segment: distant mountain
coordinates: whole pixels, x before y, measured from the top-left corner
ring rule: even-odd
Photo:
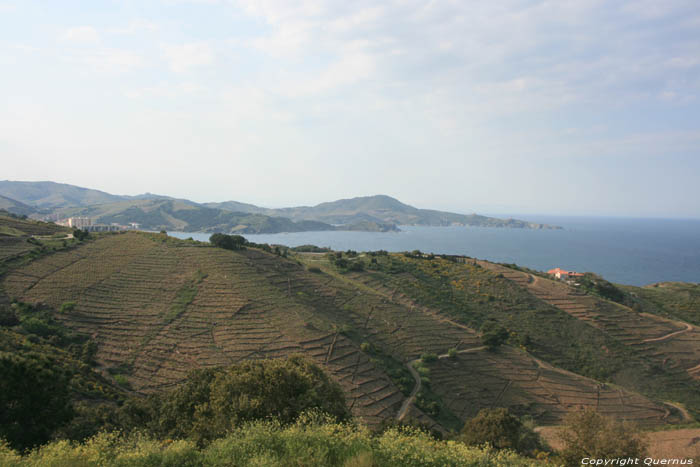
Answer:
[[[105,224],[116,223],[122,225],[138,222],[143,230],[171,230],[187,232],[217,232],[247,234],[312,231],[345,230],[367,230],[378,231],[391,230],[395,226],[386,226],[365,224],[361,225],[335,226],[322,222],[310,220],[293,221],[288,218],[252,213],[234,212],[204,206],[185,200],[153,198],[149,199],[135,199],[106,204],[62,209],[57,211],[61,217],[84,216],[92,218],[96,223]]]
[[[71,185],[47,181],[41,182],[0,181],[0,195],[16,200],[39,209],[51,209],[74,206],[84,206],[88,205],[110,203],[125,199],[126,197],[114,195],[97,190],[84,188]]]
[[[0,210],[4,210],[13,214],[20,215],[28,216],[36,212],[36,209],[28,205],[16,200],[0,195]]]
[[[557,229],[561,227],[544,224],[533,223],[516,219],[502,219],[473,214],[468,215],[434,210],[421,209],[405,204],[394,198],[384,195],[359,197],[328,202],[311,207],[306,206],[277,209],[268,209],[232,201],[221,203],[209,203],[208,206],[224,209],[235,209],[273,216],[286,217],[296,221],[303,220],[312,220],[324,222],[331,224],[354,224],[364,222],[371,222],[380,224],[438,226],[459,225],[540,229]]]
[[[133,199],[111,203],[59,210],[62,217],[77,216],[91,217],[96,223],[105,224],[117,223],[118,224],[139,223],[144,230],[172,230],[190,232],[261,233],[292,232],[314,230],[335,230],[333,226],[319,222],[309,221],[295,222],[286,218],[277,218],[258,214],[238,213],[204,206],[185,200],[155,198],[151,199]]]
[[[272,209],[234,201],[201,204],[186,200],[148,193],[135,196],[114,195],[101,191],[53,182],[28,182],[0,181],[0,195],[25,204],[45,215],[49,213],[62,217],[78,215],[90,216],[100,223],[117,223],[138,222],[144,229],[216,232],[264,233],[330,230],[396,231],[398,225],[447,226],[454,225],[539,229],[556,229],[560,227],[514,219],[502,219],[472,214],[462,214],[417,208],[385,195],[366,196],[323,203],[319,205]]]

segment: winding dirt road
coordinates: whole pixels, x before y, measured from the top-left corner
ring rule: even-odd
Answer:
[[[687,323],[681,323],[686,325],[686,329],[681,330],[673,332],[661,337],[655,338],[644,339],[642,342],[656,342],[663,341],[678,335],[681,334],[691,331],[693,328],[693,326]]]
[[[405,365],[413,377],[415,382],[415,385],[408,398],[404,400],[395,418],[399,421],[403,420],[405,417],[411,404],[414,402],[418,392],[420,391],[422,382],[419,374],[414,367],[413,364],[421,360],[419,358],[409,362]],[[486,349],[486,345],[478,347],[457,351],[458,354],[480,351]],[[438,355],[439,359],[449,358],[449,354]]]

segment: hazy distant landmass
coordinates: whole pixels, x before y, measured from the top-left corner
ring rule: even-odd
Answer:
[[[272,216],[286,217],[294,220],[313,220],[335,224],[350,224],[358,222],[373,222],[381,224],[441,226],[458,225],[544,229],[559,228],[559,227],[513,219],[502,219],[473,214],[468,215],[427,209],[421,209],[405,204],[394,198],[384,195],[375,195],[322,203],[313,207],[305,206],[276,209],[269,209],[232,201],[217,203],[206,203],[207,206],[229,210],[264,214]]]
[[[13,214],[22,215],[28,216],[36,212],[36,209],[28,205],[21,202],[4,196],[0,196],[0,210],[4,210]]]
[[[559,229],[560,227],[514,219],[501,219],[473,214],[469,215],[415,208],[386,195],[379,195],[339,200],[316,205],[274,209],[233,201],[210,203],[201,203],[148,193],[136,196],[115,195],[96,190],[52,182],[28,182],[0,181],[0,195],[9,198],[7,211],[38,217],[52,215],[56,217],[87,216],[102,224],[135,222],[148,230],[174,230],[190,232],[268,233],[339,230],[386,232],[399,230],[398,225],[446,226],[451,225],[537,229]]]

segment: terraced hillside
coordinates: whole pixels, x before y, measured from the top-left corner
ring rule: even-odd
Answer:
[[[104,368],[124,374],[135,391],[145,393],[170,387],[182,380],[191,368],[232,363],[245,359],[273,357],[303,352],[325,365],[345,389],[354,413],[372,424],[392,416],[404,398],[392,382],[348,339],[337,331],[329,320],[313,315],[313,310],[294,299],[295,289],[287,286],[290,268],[298,275],[304,273],[299,266],[269,254],[252,250],[236,253],[199,245],[167,240],[164,236],[130,233],[103,237],[82,247],[43,258],[7,275],[2,285],[9,295],[27,302],[44,302],[56,308],[69,301],[75,302],[74,309],[59,316],[60,320],[69,327],[92,336],[99,346],[97,358]]]
[[[59,226],[55,224],[23,219],[10,215],[5,215],[0,212],[0,261],[16,258],[40,246],[39,242],[31,239],[34,237],[46,237],[54,235],[61,236],[68,235],[69,229]]]
[[[637,312],[623,305],[582,293],[572,286],[560,281],[551,280],[489,263],[482,263],[487,267],[497,271],[527,289],[530,293],[605,332],[632,349],[644,358],[653,361],[663,369],[671,371],[682,370],[696,380],[700,380],[700,328],[685,322],[673,320],[648,313]]]
[[[253,248],[232,252],[196,242],[176,240],[161,234],[129,233],[100,236],[75,248],[59,251],[15,268],[3,276],[0,285],[11,298],[32,303],[44,302],[59,311],[57,318],[68,327],[90,336],[99,344],[96,357],[105,376],[111,374],[140,394],[158,391],[177,385],[191,368],[231,364],[238,361],[303,353],[324,366],[345,390],[352,412],[371,425],[390,418],[414,418],[429,425],[455,429],[482,406],[504,406],[535,416],[540,423],[558,423],[564,414],[587,404],[612,414],[650,424],[672,423],[681,419],[677,411],[627,389],[601,383],[551,366],[543,361],[550,329],[594,338],[600,331],[549,305],[511,281],[477,264],[437,258],[427,260],[395,255],[381,256],[372,264],[369,255],[352,260],[367,263],[365,271],[349,272],[332,265],[324,255],[304,254],[288,259]],[[514,323],[534,323],[543,332],[530,336],[530,344],[493,351],[480,350],[479,323],[495,317]],[[422,357],[425,362],[416,378],[415,361]],[[452,308],[460,303],[460,313]],[[539,359],[527,352],[536,351]]]

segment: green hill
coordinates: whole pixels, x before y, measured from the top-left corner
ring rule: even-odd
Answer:
[[[359,197],[328,202],[311,207],[298,207],[275,209],[262,208],[252,205],[232,201],[220,203],[209,203],[208,206],[216,207],[229,210],[238,210],[275,216],[287,217],[294,220],[312,220],[335,224],[349,224],[359,222],[370,222],[403,225],[425,225],[436,226],[459,225],[543,229],[555,229],[559,227],[513,219],[500,219],[473,214],[467,215],[440,211],[414,208],[386,195],[374,195],[376,196]]]
[[[39,209],[52,209],[71,206],[81,206],[114,202],[125,198],[100,191],[71,185],[47,181],[43,182],[6,181],[0,181],[0,195],[16,200]]]
[[[186,200],[148,193],[135,196],[114,195],[97,190],[51,182],[34,182],[0,181],[0,196],[9,197],[8,206],[15,202],[23,203],[22,210],[35,210],[42,215],[52,213],[59,216],[78,215],[89,215],[101,222],[138,222],[149,229],[159,229],[213,232],[272,233],[316,230],[355,230],[384,232],[398,230],[397,225],[415,225],[440,226],[457,225],[537,229],[556,229],[560,227],[514,219],[502,219],[472,214],[467,215],[412,207],[386,195],[367,196],[324,203],[311,207],[298,207],[271,209],[234,201],[199,204]],[[0,197],[0,210],[3,203]]]
[[[335,226],[322,222],[310,220],[294,221],[288,218],[268,216],[263,214],[232,212],[221,209],[207,207],[185,200],[178,200],[167,198],[150,198],[120,201],[113,203],[63,209],[56,211],[61,217],[80,216],[89,216],[95,223],[106,224],[116,223],[118,224],[139,223],[142,230],[170,230],[190,232],[259,233],[341,230],[370,230],[377,231],[390,230],[395,227],[368,223],[343,226]]]
[[[10,198],[5,197],[0,195],[0,210],[8,212],[12,214],[23,216],[28,216],[36,212],[36,209],[30,206]]]

